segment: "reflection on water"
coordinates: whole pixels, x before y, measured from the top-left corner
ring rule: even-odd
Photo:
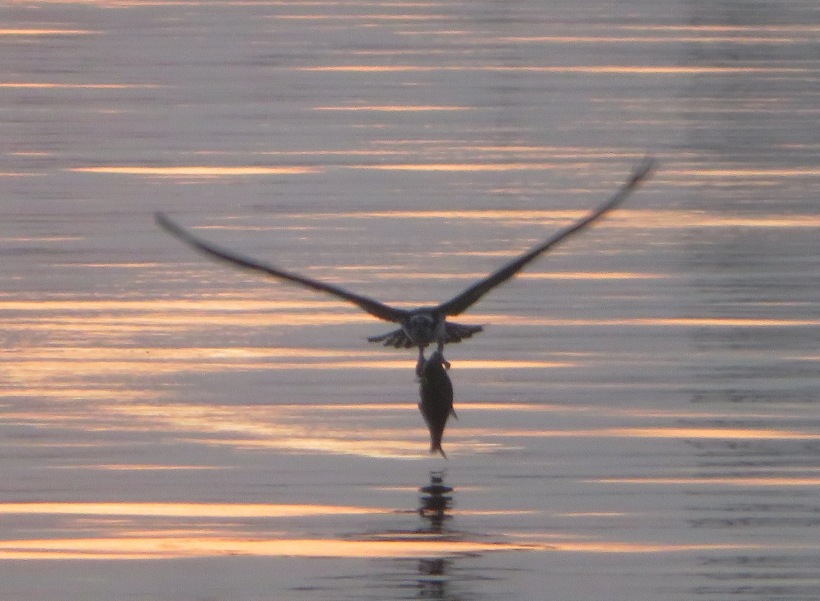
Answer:
[[[429,532],[436,534],[442,534],[445,521],[453,517],[448,513],[452,505],[452,497],[448,495],[454,490],[447,486],[443,483],[444,472],[438,471],[433,471],[430,475],[430,484],[419,489],[423,494],[420,498],[419,515],[429,522]]]
[[[816,153],[817,126],[807,126],[800,114],[817,113],[803,102],[811,84],[803,78],[751,76],[741,80],[693,78],[684,93],[689,102],[687,145],[706,168],[722,163],[737,175],[717,171],[718,177],[693,194],[689,204],[695,209],[757,215],[804,210],[817,194],[817,162],[806,155],[812,147]],[[817,441],[810,437],[758,438],[743,440],[720,438],[689,441],[696,457],[692,484],[676,485],[688,496],[687,521],[693,529],[745,540],[787,539],[791,545],[811,544],[809,532],[816,531]],[[774,235],[738,227],[721,235],[688,241],[685,262],[692,273],[698,311],[705,316],[768,318],[788,314],[790,319],[814,318],[817,309],[813,284],[817,271],[817,245],[800,236]],[[794,425],[817,426],[817,379],[808,363],[797,359],[816,348],[816,328],[808,325],[789,334],[776,330],[732,328],[694,331],[691,339],[695,353],[722,354],[726,360],[700,366],[690,399],[696,406],[709,410],[733,407],[738,412],[732,427],[742,428],[752,423],[746,416],[758,408],[795,407]],[[722,599],[738,593],[749,599],[812,599],[820,595],[820,584],[804,553],[775,545],[767,549],[729,554],[703,554],[703,582],[692,590],[703,599]],[[796,13],[779,13],[781,4],[765,1],[745,15],[730,4],[719,7],[696,2],[694,18],[708,20],[733,32],[752,26],[774,38],[767,44],[703,45],[691,50],[692,59],[700,64],[803,64],[816,69],[817,44],[801,41],[802,33],[817,28],[816,19],[806,20],[804,27],[790,22],[803,20]],[[719,420],[704,420],[705,425],[723,425]]]
[[[448,560],[438,558],[436,559],[423,559],[419,560],[419,589],[418,598],[423,599],[435,599],[440,600],[447,599],[447,578]]]
[[[433,534],[443,534],[445,521],[453,517],[449,512],[452,505],[452,495],[453,489],[443,483],[444,472],[434,471],[430,475],[430,483],[418,489],[423,493],[420,498],[419,515],[429,523],[427,530]],[[419,599],[435,599],[442,600],[447,599],[447,574],[451,561],[444,558],[420,558],[418,567],[419,575]]]

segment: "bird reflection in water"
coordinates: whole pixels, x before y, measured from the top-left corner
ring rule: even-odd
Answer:
[[[428,528],[423,531],[434,534],[444,534],[444,522],[452,517],[447,511],[451,509],[452,497],[447,494],[453,492],[452,488],[443,484],[443,471],[431,471],[430,476],[430,484],[419,489],[422,494],[420,498],[419,515],[430,523]]]
[[[453,390],[452,383],[447,372],[448,365],[440,351],[436,349],[424,363],[419,376],[420,383],[419,387],[420,399],[419,408],[428,427],[431,439],[430,453],[438,452],[446,459],[446,455],[441,446],[442,437],[449,416],[457,417],[453,408]]]
[[[419,592],[418,597],[421,599],[437,599],[442,600],[447,599],[447,580],[446,571],[449,561],[441,558],[434,559],[423,559],[419,560],[419,580],[418,578]]]
[[[452,505],[452,497],[448,493],[454,492],[452,488],[447,486],[443,483],[443,472],[433,470],[430,474],[430,484],[419,489],[422,494],[420,498],[419,515],[429,523],[421,532],[442,536],[445,532],[444,523],[452,517],[449,511]],[[442,600],[450,598],[447,594],[448,581],[447,570],[451,561],[444,558],[421,558],[418,564],[418,599],[435,599]]]

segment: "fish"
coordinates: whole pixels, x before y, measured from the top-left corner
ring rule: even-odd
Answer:
[[[457,419],[453,404],[454,395],[452,383],[447,370],[447,364],[440,350],[436,350],[427,358],[421,371],[419,382],[419,390],[420,398],[419,409],[428,427],[431,439],[430,453],[439,452],[443,457],[447,457],[441,445],[443,435],[447,421],[451,415]]]

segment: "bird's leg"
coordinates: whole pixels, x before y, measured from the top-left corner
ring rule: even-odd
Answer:
[[[442,363],[445,368],[449,370],[451,366],[449,362],[444,358],[443,354],[444,344],[444,339],[439,337],[437,345],[437,349],[440,354],[442,358]]]
[[[424,346],[419,345],[419,353],[416,368],[416,376],[421,377],[423,373],[426,360],[424,356]]]

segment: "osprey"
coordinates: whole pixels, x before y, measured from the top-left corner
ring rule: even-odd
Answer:
[[[460,342],[483,330],[481,325],[464,325],[448,321],[447,317],[461,314],[491,290],[510,279],[529,263],[561,241],[589,226],[619,205],[652,171],[655,161],[648,157],[635,170],[624,184],[611,198],[580,220],[566,227],[519,257],[475,283],[453,298],[438,305],[413,309],[402,309],[390,306],[368,297],[351,292],[340,287],[302,276],[230,251],[195,236],[160,212],[155,215],[157,223],[168,232],[207,256],[247,269],[256,271],[349,301],[376,318],[399,324],[400,328],[386,334],[367,338],[371,342],[379,342],[397,348],[418,348],[419,352],[416,373],[420,376],[425,365],[424,348],[436,342],[438,352],[443,352],[444,344]]]

